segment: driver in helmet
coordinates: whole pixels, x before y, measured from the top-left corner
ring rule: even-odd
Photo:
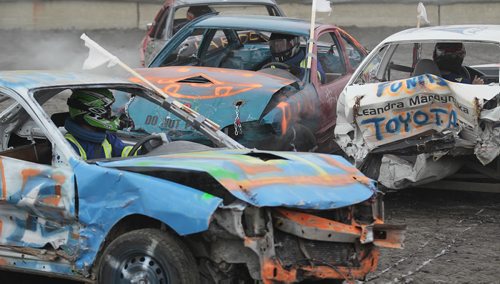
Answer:
[[[434,50],[433,55],[433,59],[439,68],[443,78],[449,81],[461,83],[472,84],[484,84],[484,80],[476,76],[472,79],[468,71],[462,64],[464,60],[466,53],[465,46],[461,43],[437,43]]]
[[[120,123],[119,119],[111,115],[111,106],[115,100],[110,90],[101,89],[86,89],[84,90],[75,90],[69,98],[67,102],[69,109],[70,118],[66,119],[64,127],[68,131],[65,137],[77,153],[85,160],[92,159],[118,157],[125,157],[129,156],[133,146],[126,146],[113,132],[116,132]]]
[[[207,5],[201,5],[197,6],[193,6],[189,7],[186,13],[186,20],[178,24],[173,28],[174,34],[176,33],[189,22],[203,15],[213,12],[211,8]]]
[[[307,59],[304,52],[300,47],[300,38],[297,36],[285,34],[276,33],[272,33],[269,40],[269,44],[271,53],[274,61],[282,63],[288,65],[290,69],[288,71],[295,75],[295,76],[299,78],[303,78],[307,64]],[[324,71],[319,61],[317,61],[317,69],[318,77],[323,84],[326,76]]]

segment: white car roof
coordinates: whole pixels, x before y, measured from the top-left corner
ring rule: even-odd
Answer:
[[[382,40],[381,45],[388,43],[394,42],[437,41],[479,41],[500,43],[500,25],[452,25],[448,26],[439,26],[408,29],[394,34],[388,37],[383,42]]]

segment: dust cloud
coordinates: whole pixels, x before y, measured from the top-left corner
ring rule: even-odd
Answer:
[[[137,29],[135,30],[103,30],[83,31],[79,30],[63,31],[30,31],[18,30],[0,31],[0,51],[2,55],[0,58],[0,70],[72,70],[76,71],[81,70],[81,66],[88,55],[88,49],[80,38],[80,35],[84,32],[91,38],[131,67],[140,67],[139,54],[139,47],[141,39],[144,35],[144,31]]]

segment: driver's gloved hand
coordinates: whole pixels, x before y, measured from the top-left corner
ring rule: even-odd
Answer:
[[[156,139],[151,139],[142,146],[139,150],[139,154],[147,153],[160,146],[163,144],[162,140]]]

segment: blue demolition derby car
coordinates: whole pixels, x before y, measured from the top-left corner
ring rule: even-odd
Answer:
[[[261,151],[246,149],[220,131],[212,122],[176,101],[139,85],[117,79],[87,74],[56,72],[0,72],[0,183],[0,269],[13,270],[99,283],[207,283],[260,281],[267,283],[276,281],[290,283],[310,279],[361,279],[376,268],[379,256],[378,246],[395,248],[401,245],[404,227],[386,225],[383,221],[383,206],[373,182],[340,157],[323,154]],[[66,139],[63,124],[68,115],[66,101],[74,91],[88,89],[109,91],[115,97],[124,96],[131,99],[121,114],[125,116],[139,103],[148,102],[171,112],[208,137],[213,147],[186,141],[171,141],[163,134],[134,133],[127,126],[115,133],[125,142],[142,151],[140,156],[92,160],[83,160]],[[130,123],[133,117],[122,118]]]
[[[334,141],[337,99],[352,74],[367,52],[353,37],[338,27],[327,24],[317,24],[311,37],[310,22],[291,18],[264,16],[240,16],[204,15],[187,24],[165,44],[147,68],[138,71],[170,96],[202,113],[218,124],[224,132],[246,147],[270,150],[291,150],[333,153],[339,149]],[[175,120],[166,112],[151,112],[146,108],[142,113],[142,119],[137,119],[135,127],[166,132],[173,136],[194,135],[186,129],[183,123]],[[311,68],[307,68],[307,57],[311,54]],[[315,43],[309,52],[307,44]]]

